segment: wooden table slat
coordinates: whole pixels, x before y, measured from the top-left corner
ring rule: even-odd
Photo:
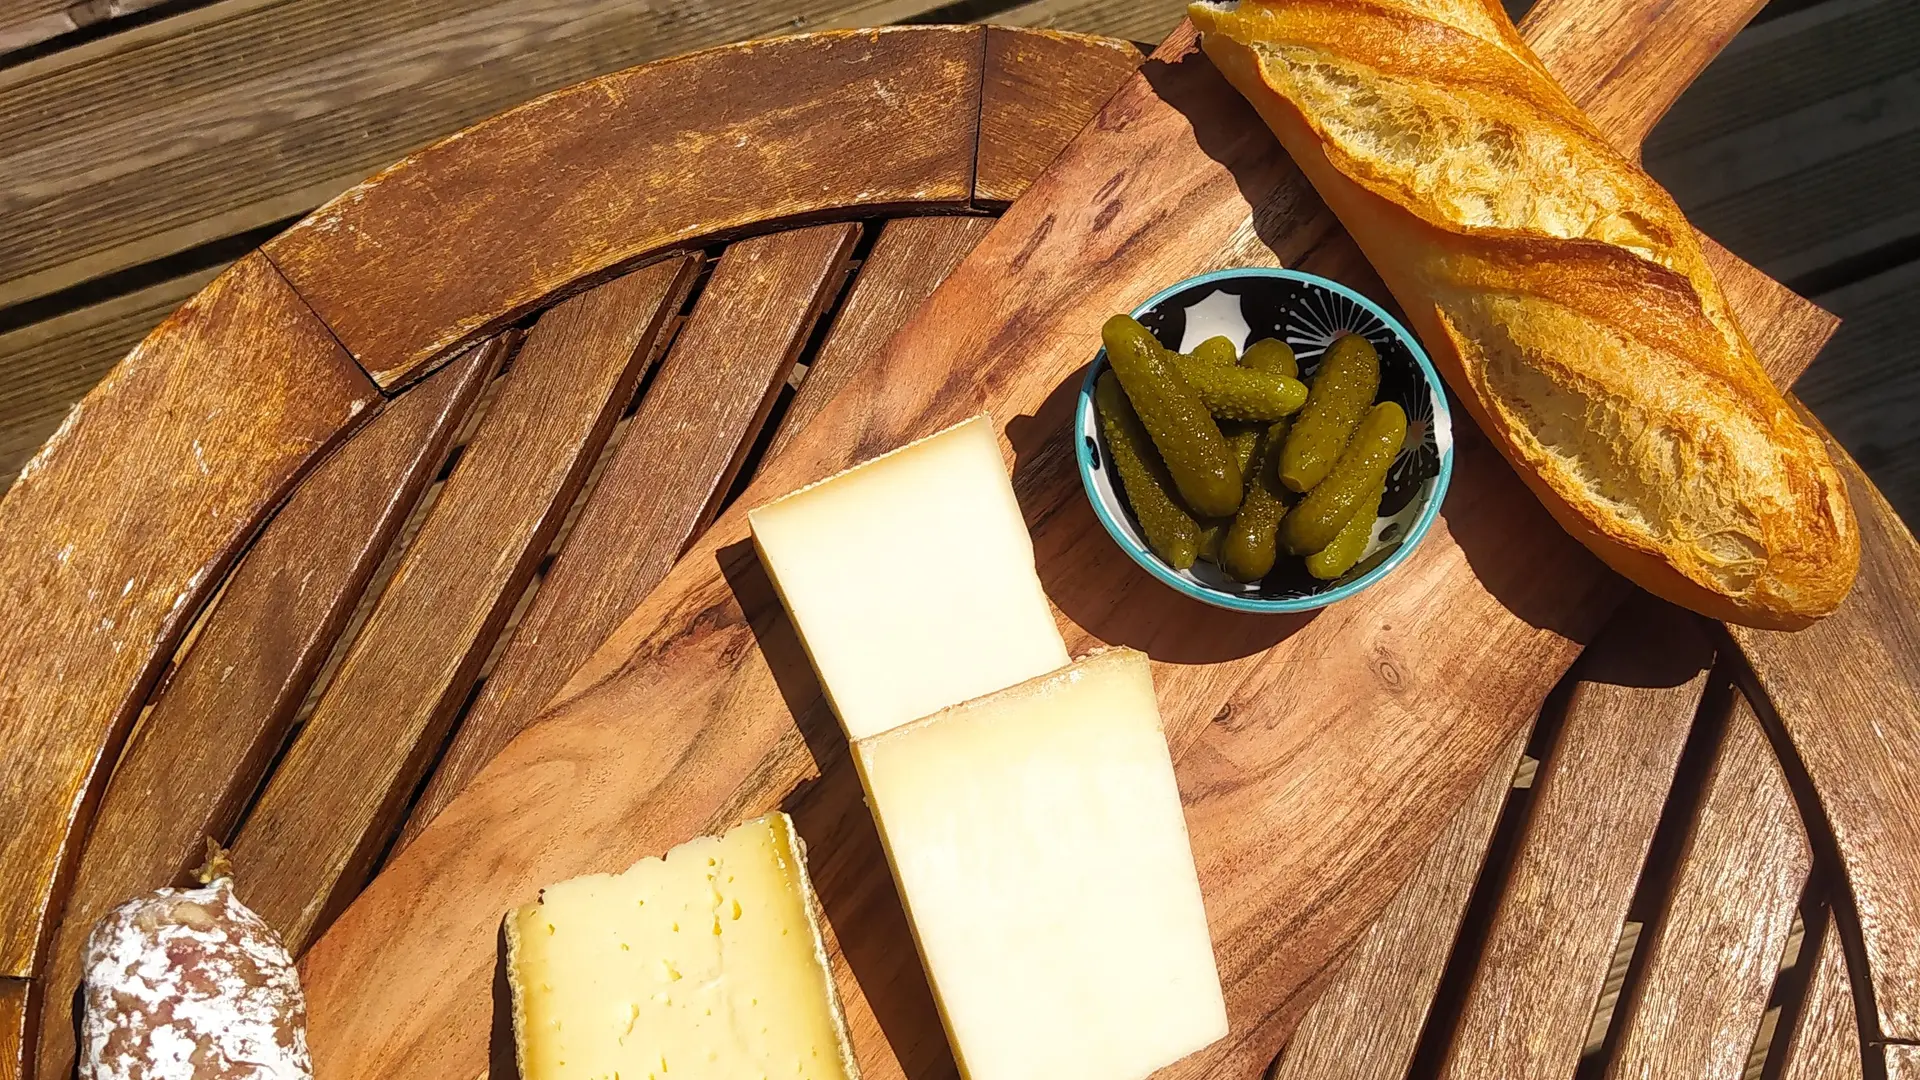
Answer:
[[[157,329],[81,403],[0,503],[0,672],[0,760],[9,764],[0,806],[0,882],[0,976],[37,974],[44,935],[61,899],[93,801],[151,683],[229,564],[292,485],[379,394],[263,257],[242,260]]]
[[[769,448],[768,457],[776,456],[882,347],[886,341],[993,226],[994,218],[970,216],[937,216],[892,219],[883,226],[825,340],[811,362]]]
[[[1802,946],[1802,962],[1813,963],[1791,1031],[1779,1034],[1787,1041],[1779,1080],[1858,1080],[1862,1075],[1862,1051],[1851,983],[1837,927],[1830,912],[1825,915],[1817,942],[1810,939]]]
[[[1495,758],[1487,774],[1415,870],[1411,878],[1362,938],[1298,1027],[1268,1080],[1398,1080],[1407,1075],[1496,826],[1513,790],[1513,777],[1529,733],[1522,729]]]
[[[1024,192],[1110,96],[1115,86],[1141,63],[1142,55],[1135,47],[1116,40],[1041,32],[1016,32],[990,27],[986,32],[986,54],[979,124],[979,148],[972,197],[983,205],[1004,206]]]
[[[1796,634],[1728,627],[1750,668],[1749,697],[1779,720],[1811,782],[1839,852],[1846,884],[1855,900],[1877,1014],[1870,1023],[1892,1039],[1920,1039],[1920,856],[1912,839],[1920,834],[1920,659],[1920,619],[1916,619],[1915,598],[1920,596],[1920,546],[1842,448],[1828,439],[1829,448],[1847,479],[1862,535],[1862,568],[1853,590],[1835,614]],[[1812,415],[1802,410],[1801,419],[1821,431]]]
[[[827,212],[963,204],[969,201],[978,121],[982,28],[911,28],[828,33],[719,48],[604,77],[539,99],[404,160],[320,209],[263,248],[340,339],[384,386],[404,382],[466,340],[518,317],[561,290],[658,251],[749,226]],[[728,87],[727,108],[715,108],[715,86]]]
[[[1560,731],[1536,774],[1530,812],[1455,1029],[1441,1076],[1469,1080],[1495,1076],[1571,1075],[1583,1052],[1595,1003],[1608,976],[1609,964],[1704,692],[1714,650],[1694,616],[1643,595],[1623,610],[1581,660]]]
[[[1884,1055],[1888,1080],[1920,1080],[1920,1045],[1910,1044],[1891,1044],[1884,1047]]]
[[[0,369],[8,373],[7,385],[0,387],[0,494],[10,485],[21,466],[58,427],[67,410],[101,380],[118,361],[168,315],[215,278],[225,266],[170,279],[127,294],[0,334]]]
[[[0,1080],[23,1080],[27,1076],[28,1056],[33,1036],[35,1013],[30,1000],[35,985],[27,979],[0,976]]]
[[[505,347],[481,346],[387,406],[310,474],[249,549],[117,762],[104,793],[42,977],[48,988],[35,1075],[47,1080],[71,1076],[74,1050],[71,1008],[87,936],[100,915],[131,896],[176,883],[204,857],[203,837],[227,840],[367,583],[413,506],[439,469],[456,430],[505,355]]]
[[[403,846],[552,698],[571,674],[666,573],[692,538],[709,523],[822,312],[838,295],[861,226],[843,223],[770,234],[733,244],[721,258],[558,556],[412,812],[400,842]]]
[[[1796,805],[1771,743],[1744,698],[1737,698],[1682,851],[1664,910],[1643,937],[1644,967],[1627,988],[1616,1023],[1619,1039],[1606,1075],[1611,1080],[1740,1080],[1774,986],[1784,947],[1811,866],[1811,849]]]
[[[249,883],[244,897],[284,938],[296,956],[366,881],[472,682],[641,375],[651,339],[668,317],[683,263],[675,258],[605,284],[553,308],[535,325],[386,588],[243,825],[234,845],[236,876]]]

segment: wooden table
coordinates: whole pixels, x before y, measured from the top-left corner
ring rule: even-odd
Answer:
[[[1141,61],[1123,42],[977,27],[806,36],[714,50],[597,80],[420,154],[236,264],[123,360],[1,502],[0,759],[6,761],[0,895],[0,1075],[60,1076],[71,1053],[68,1008],[80,938],[99,912],[130,893],[179,878],[206,832],[234,841],[251,902],[302,949],[572,677],[759,470],[784,453]],[[1643,599],[1621,608],[1539,715],[1514,731],[1460,798],[1421,811],[1432,837],[1313,927],[1319,960],[1233,1058],[1295,1076],[1563,1075],[1584,1059],[1613,1076],[1738,1076],[1757,1042],[1785,1076],[1902,1075],[1920,1033],[1920,802],[1914,772],[1920,744],[1920,548],[1849,460],[1866,546],[1861,585],[1836,617],[1796,636],[1724,630]],[[899,984],[854,1026],[870,1042],[930,1016],[924,990]],[[1660,9],[1627,5],[1615,42],[1675,33]],[[1563,31],[1572,5],[1546,4],[1525,27],[1536,44]],[[1592,634],[1549,629],[1558,641],[1541,693]],[[835,453],[873,453],[841,407]],[[938,1056],[902,1062],[909,1075],[939,1075]],[[1595,59],[1541,48],[1551,66]]]

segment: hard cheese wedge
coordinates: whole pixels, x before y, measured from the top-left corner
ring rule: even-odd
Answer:
[[[1012,489],[991,419],[981,415],[751,511],[753,540],[850,739],[876,734],[939,709],[1058,668],[1069,660],[1035,570],[1032,545]]]
[[[852,1080],[858,1076],[824,954],[803,849],[786,814],[777,813],[739,825],[722,836],[697,839],[615,875],[588,875],[542,889],[541,899],[507,914],[506,931],[514,1023],[521,1080],[672,1080],[677,1077],[795,1078],[799,1080]]]
[[[1076,1080],[1136,1080],[1226,1035],[1226,1013],[1183,814],[1145,655],[1124,648],[1093,654],[1072,666],[856,743],[856,758],[956,1056],[969,1080],[1072,1077]]]

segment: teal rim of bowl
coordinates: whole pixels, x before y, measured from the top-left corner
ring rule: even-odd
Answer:
[[[1272,599],[1221,593],[1181,576],[1155,554],[1133,541],[1112,517],[1108,507],[1093,493],[1092,474],[1095,468],[1087,442],[1098,435],[1087,427],[1087,417],[1092,415],[1096,378],[1105,365],[1105,348],[1100,349],[1089,365],[1078,395],[1075,419],[1075,454],[1084,494],[1111,538],[1130,558],[1160,581],[1191,598],[1218,607],[1242,612],[1272,614],[1304,612],[1326,607],[1370,587],[1404,561],[1426,536],[1450,487],[1454,450],[1451,439],[1440,460],[1433,493],[1398,548],[1363,576],[1325,592],[1297,598]],[[1451,432],[1452,419],[1443,384],[1419,340],[1396,319],[1369,298],[1337,282],[1312,274],[1285,268],[1254,268],[1218,270],[1182,280],[1159,291],[1129,312],[1136,319],[1181,291],[1222,280],[1255,277],[1288,279],[1329,290],[1357,304],[1382,321],[1406,345],[1428,385],[1437,420],[1443,418]]]

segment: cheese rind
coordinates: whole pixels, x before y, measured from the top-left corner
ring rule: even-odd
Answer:
[[[668,1080],[677,1076],[790,1077],[800,1080],[857,1080],[858,1076],[825,953],[802,844],[786,814],[776,813],[739,825],[722,836],[697,839],[619,873],[582,876],[542,889],[541,900],[507,913],[505,927],[519,1075],[524,1080]]]
[[[1034,567],[1032,543],[1013,492],[992,420],[982,415],[750,511],[754,543],[849,739],[873,735],[939,709],[1061,667],[1070,660]]]
[[[1067,668],[856,743],[856,758],[956,1057],[969,1080],[1019,1080],[1069,1076],[1082,1080],[1136,1080],[1226,1035],[1226,1012],[1179,795],[1144,655],[1125,648],[1094,654]]]

